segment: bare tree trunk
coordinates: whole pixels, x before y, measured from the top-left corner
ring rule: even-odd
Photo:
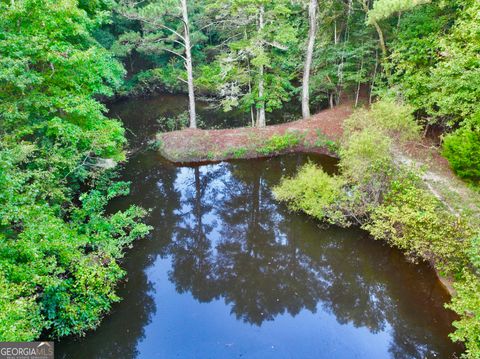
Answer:
[[[373,91],[375,84],[376,79],[378,64],[378,49],[376,49],[375,52],[375,64],[374,71],[370,88],[369,99],[369,103],[371,106],[372,102]]]
[[[310,74],[313,55],[315,41],[316,29],[317,26],[316,21],[316,16],[317,0],[310,0],[309,7],[309,28],[307,49],[304,68],[302,88],[302,115],[304,119],[310,118],[309,97],[309,90]]]
[[[250,61],[247,57],[248,75],[248,79],[249,77],[248,84],[248,92],[250,96],[252,92],[251,75]],[[255,116],[254,111],[255,113],[254,107],[252,104],[250,107],[251,122],[251,126],[254,127],[255,125]]]
[[[185,63],[187,74],[188,91],[189,101],[190,128],[197,128],[196,118],[195,99],[193,79],[193,69],[191,51],[191,46],[189,28],[189,21],[187,4],[187,0],[181,0],[182,11],[182,15],[184,26],[185,57],[186,59]]]
[[[258,108],[257,127],[265,127],[266,125],[265,109],[264,92],[264,65],[260,65],[259,72],[259,77],[258,94],[260,101],[260,107]],[[259,15],[259,33],[264,29],[264,5],[261,5]],[[263,47],[263,42],[262,45]]]
[[[372,19],[372,24],[375,28],[379,38],[380,47],[382,52],[382,59],[385,60],[387,56],[387,50],[384,37],[383,32],[380,26],[377,21],[373,20]],[[364,10],[365,14],[368,14],[369,8],[369,6],[367,0],[361,0],[361,4]]]
[[[383,59],[386,59],[387,55],[387,50],[385,42],[383,33],[381,28],[377,22],[373,20],[373,24],[377,32],[379,38],[380,48],[381,46],[382,55]]]
[[[336,46],[338,42],[337,35],[337,22],[335,19],[334,26],[334,43]]]
[[[356,93],[355,106],[356,107],[358,106],[360,90],[361,88],[361,80],[360,80],[362,69],[363,71],[363,65],[364,61],[363,57],[362,57],[360,69],[359,74],[359,81],[358,81]]]

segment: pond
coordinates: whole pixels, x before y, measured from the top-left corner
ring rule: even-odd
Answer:
[[[449,358],[463,349],[448,340],[454,315],[442,307],[449,297],[428,265],[409,263],[400,252],[372,239],[360,230],[326,227],[304,215],[289,212],[285,206],[275,201],[271,191],[283,175],[293,175],[300,165],[312,160],[331,172],[335,170],[335,161],[328,157],[291,155],[268,159],[228,162],[191,167],[174,166],[152,151],[140,151],[132,158],[122,171],[123,178],[132,182],[132,195],[112,203],[112,209],[122,209],[133,203],[151,209],[147,222],[155,228],[149,237],[139,241],[128,251],[122,264],[128,274],[118,291],[123,300],[115,305],[96,331],[88,333],[85,338],[66,339],[56,345],[57,358],[276,358]],[[138,108],[135,102],[118,104],[112,110],[135,132],[145,137],[156,130],[144,115],[162,110],[161,98],[156,100],[154,109]]]

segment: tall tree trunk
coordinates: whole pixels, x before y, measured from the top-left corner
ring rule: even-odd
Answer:
[[[375,52],[375,64],[374,71],[370,88],[369,99],[369,103],[371,106],[372,102],[373,92],[375,84],[378,66],[378,49],[376,49]]]
[[[380,47],[382,52],[382,60],[385,60],[387,56],[387,50],[384,37],[383,32],[380,26],[376,20],[372,20],[372,25],[374,26],[379,38]],[[361,4],[366,15],[367,14],[368,14],[369,9],[369,5],[367,1],[368,0],[361,0]]]
[[[248,75],[248,92],[250,96],[252,93],[251,73],[250,62],[250,61],[247,57]],[[251,126],[254,127],[255,125],[255,110],[253,105],[251,105],[250,108],[251,122]]]
[[[384,60],[386,59],[387,55],[387,50],[386,46],[382,29],[376,21],[373,21],[373,24],[377,32],[379,39],[380,47],[382,52],[382,56]]]
[[[359,72],[359,80],[357,84],[356,96],[355,103],[355,107],[357,107],[358,106],[360,90],[361,88],[361,81],[360,79],[362,75],[364,60],[362,56],[361,64]]]
[[[184,21],[184,33],[185,51],[186,59],[185,63],[187,74],[188,93],[189,99],[190,128],[197,128],[196,118],[195,99],[193,79],[193,69],[191,51],[191,45],[189,27],[189,21],[187,4],[187,0],[181,0],[183,23]]]
[[[259,70],[259,75],[258,94],[260,101],[260,107],[258,108],[257,125],[259,127],[266,127],[265,105],[264,96],[265,95],[264,90],[264,65],[260,65]],[[262,32],[264,28],[264,5],[261,4],[259,14],[259,32]],[[262,41],[261,46],[264,46]]]
[[[308,41],[304,68],[302,88],[302,115],[304,119],[310,118],[309,97],[309,90],[310,74],[313,55],[315,40],[317,23],[316,25],[316,16],[317,0],[310,0],[308,12],[309,12],[309,26]]]

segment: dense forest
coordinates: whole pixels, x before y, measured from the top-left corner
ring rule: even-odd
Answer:
[[[292,210],[302,211],[332,225],[360,226],[373,236],[403,250],[412,259],[430,262],[440,274],[454,282],[455,294],[447,306],[460,315],[450,339],[466,343],[465,358],[480,358],[480,219],[477,208],[452,208],[422,182],[422,171],[398,162],[397,147],[434,136],[438,150],[467,189],[478,195],[480,179],[480,2],[476,0],[0,0],[0,341],[21,341],[79,335],[96,328],[118,298],[115,287],[124,274],[120,259],[136,239],[146,236],[151,229],[142,221],[149,211],[135,206],[113,213],[106,206],[115,197],[129,195],[129,183],[119,181],[116,164],[127,160],[125,129],[121,122],[107,117],[107,103],[121,98],[147,96],[162,92],[187,94],[189,110],[181,119],[184,127],[203,127],[195,108],[197,98],[207,99],[226,112],[239,111],[248,116],[250,126],[267,127],[272,113],[294,103],[306,120],[316,111],[348,102],[359,109],[345,122],[342,140],[336,145],[340,172],[332,177],[310,163],[301,169],[297,176],[284,179],[274,191],[278,200],[286,201]]]

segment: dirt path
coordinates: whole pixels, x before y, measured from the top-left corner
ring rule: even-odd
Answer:
[[[451,169],[447,160],[441,156],[439,149],[433,142],[427,139],[419,143],[411,143],[400,148],[395,148],[394,154],[397,160],[402,163],[412,165],[423,170],[423,181],[432,194],[438,199],[454,214],[458,216],[464,213],[475,226],[480,224],[480,194],[474,190],[466,183],[457,177]]]
[[[342,123],[352,112],[352,105],[347,103],[334,108],[322,111],[308,120],[300,120],[279,125],[274,125],[263,128],[253,128],[249,127],[219,130],[209,130],[189,129],[159,134],[160,150],[161,154],[172,162],[181,163],[186,163],[210,161],[218,161],[239,158],[253,158],[270,156],[290,152],[301,152],[331,154],[331,144],[339,139],[342,133]],[[287,132],[298,139],[297,143],[277,151],[269,151],[264,149],[272,136],[284,136]]]

